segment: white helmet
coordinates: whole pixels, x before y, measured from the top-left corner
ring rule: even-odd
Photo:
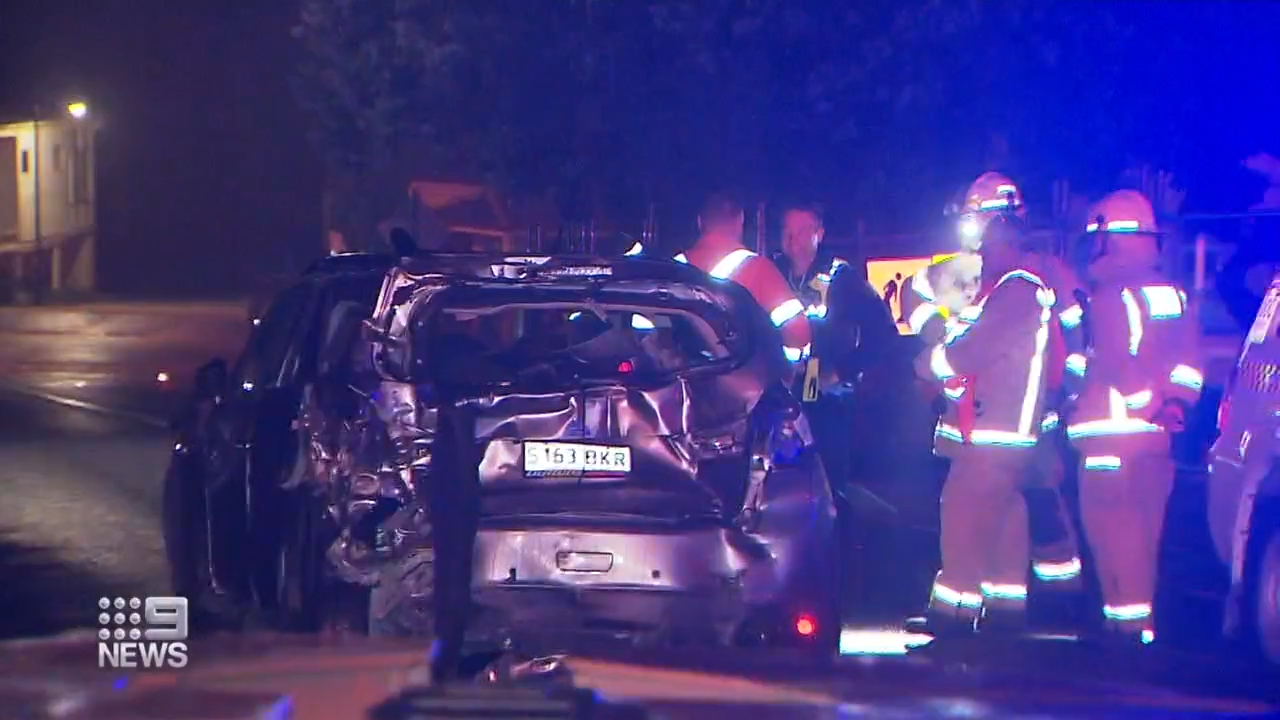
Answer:
[[[1108,195],[1090,208],[1085,232],[1095,239],[1093,245],[1095,264],[1109,258],[1110,262],[1130,260],[1145,263],[1154,263],[1159,258],[1159,230],[1151,203],[1141,192],[1134,190],[1119,190]]]
[[[1000,213],[1009,213],[1024,221],[1026,213],[1021,190],[1008,177],[996,172],[990,171],[984,173],[969,186],[958,209],[959,215],[958,227],[962,248],[971,252],[978,251],[987,224],[994,215]]]
[[[1086,232],[1101,232],[1131,234],[1158,234],[1159,230],[1156,223],[1152,204],[1141,192],[1134,190],[1119,190],[1108,195],[1092,206],[1089,212]]]

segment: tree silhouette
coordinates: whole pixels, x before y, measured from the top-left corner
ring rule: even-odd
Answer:
[[[963,175],[978,171],[993,131],[1007,138],[1013,149],[1073,148],[1087,141],[1108,150],[1117,134],[1114,98],[1107,96],[1128,33],[1097,3],[1022,3],[1011,0],[900,0],[894,3],[798,3],[785,0],[587,0],[460,2],[445,0],[305,0],[295,35],[302,48],[298,87],[344,204],[359,206],[356,197],[400,195],[407,177],[468,175],[520,193],[553,192],[562,204],[583,216],[614,210],[638,217],[651,202],[684,209],[703,187],[731,182],[753,198],[781,192],[840,195],[841,205],[883,203],[916,211],[938,208]]]

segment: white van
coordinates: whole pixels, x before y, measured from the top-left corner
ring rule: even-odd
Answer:
[[[1210,452],[1207,514],[1215,551],[1231,572],[1231,590],[1226,611],[1228,633],[1253,643],[1270,662],[1280,667],[1280,316],[1280,272],[1273,278],[1226,387],[1219,410],[1218,425],[1220,433]]]

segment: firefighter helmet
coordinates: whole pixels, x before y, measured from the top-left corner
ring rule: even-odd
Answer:
[[[988,222],[996,214],[1009,214],[1025,220],[1025,208],[1020,189],[1007,177],[999,173],[990,171],[983,174],[969,186],[957,208],[958,214],[958,228],[962,248],[970,252],[976,252],[980,247],[982,238]]]
[[[1112,193],[1095,204],[1090,210],[1085,230],[1093,242],[1087,245],[1093,250],[1089,273],[1096,279],[1134,264],[1153,265],[1158,262],[1160,253],[1159,231],[1151,202],[1140,192],[1133,190],[1121,190]]]
[[[1089,211],[1086,232],[1134,233],[1155,234],[1159,232],[1151,202],[1141,193],[1135,190],[1120,190],[1110,194],[1094,205]]]
[[[1025,214],[1021,191],[1008,177],[996,172],[986,172],[971,184],[965,195],[963,206],[963,213],[984,213],[994,211],[1008,210],[1021,217]]]

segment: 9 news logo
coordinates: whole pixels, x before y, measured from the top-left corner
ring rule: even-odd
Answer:
[[[189,604],[187,598],[170,596],[156,596],[144,598],[104,597],[99,599],[98,664],[100,668],[137,669],[184,668],[188,662],[188,649],[186,641],[189,629]]]

